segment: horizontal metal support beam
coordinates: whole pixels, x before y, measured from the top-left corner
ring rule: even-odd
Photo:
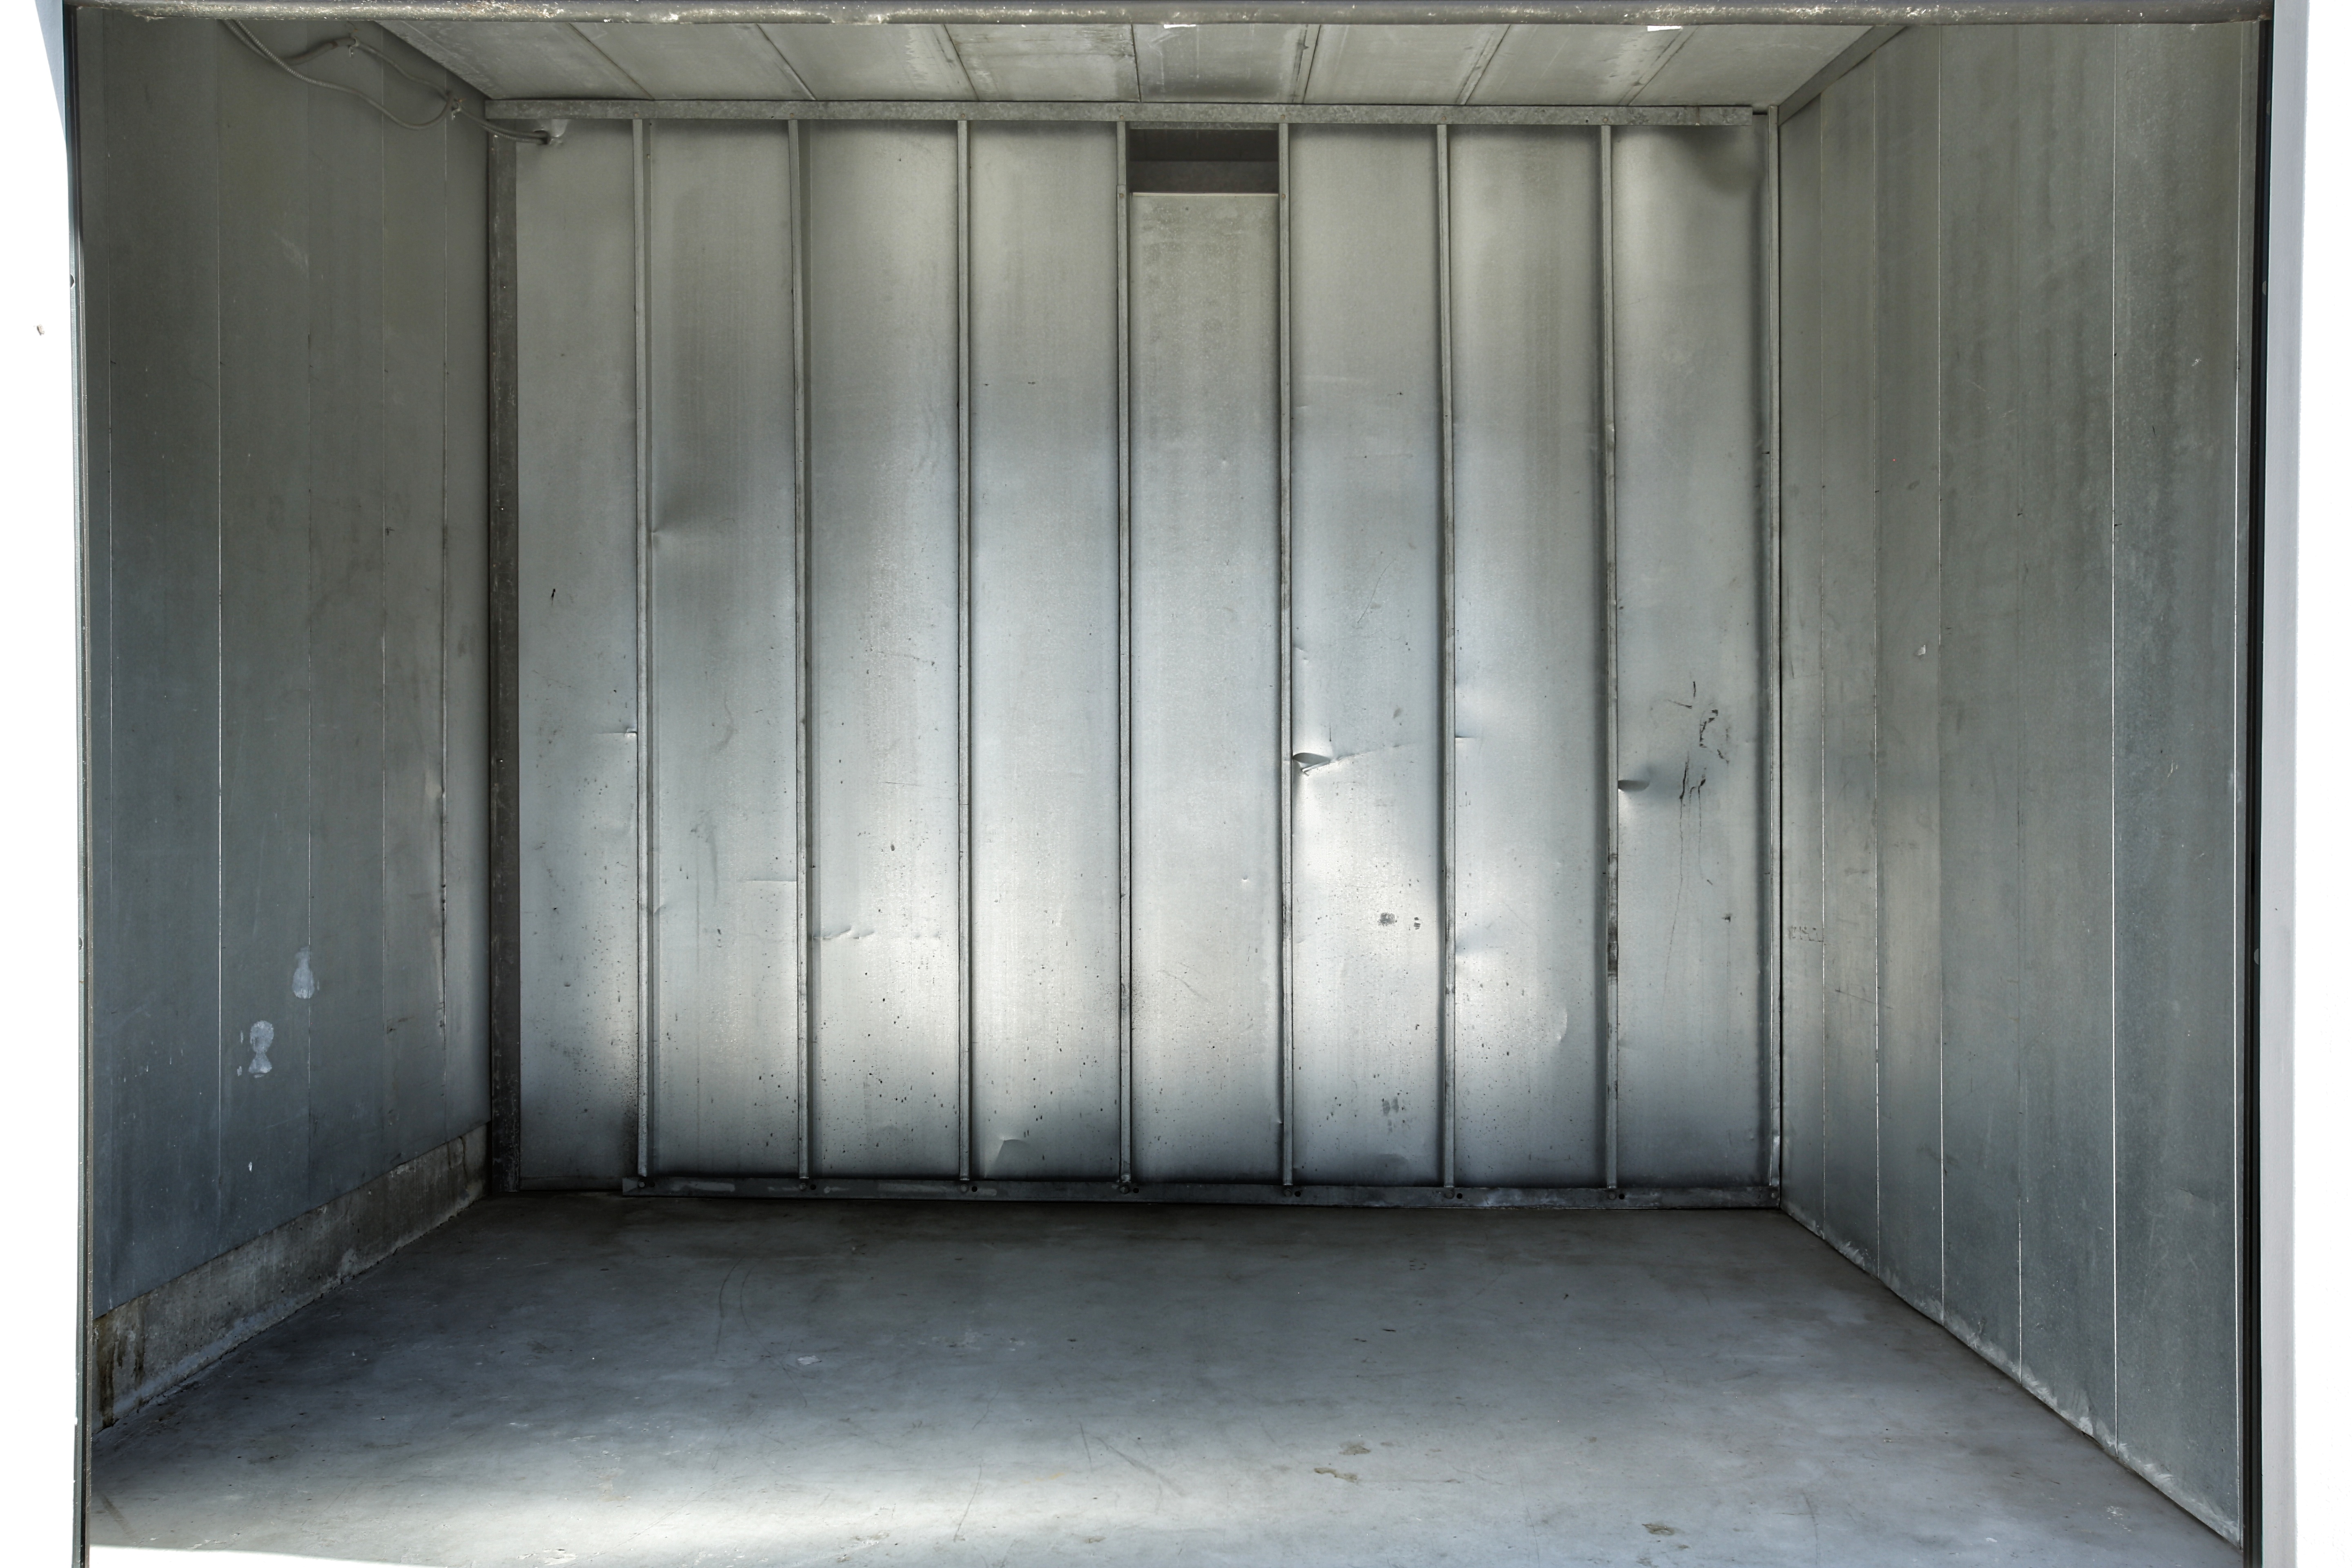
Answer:
[[[1244,124],[1553,125],[1721,125],[1748,123],[1758,110],[1747,106],[1373,106],[1323,104],[919,100],[856,101],[595,99],[492,100],[484,108],[487,119],[527,122],[573,120],[826,121],[948,121],[1125,122],[1136,125]]]
[[[1117,1181],[1081,1182],[912,1179],[820,1178],[805,1184],[793,1177],[672,1177],[624,1181],[621,1191],[631,1195],[668,1196],[1255,1205],[1391,1208],[1675,1209],[1765,1209],[1778,1206],[1778,1193],[1769,1187],[1691,1189],[1504,1187],[1304,1185],[1290,1190],[1271,1183],[1142,1183],[1124,1189]]]
[[[1144,0],[1126,5],[1091,0],[75,0],[79,4],[154,16],[273,19],[462,20],[688,23],[1167,24],[1290,23],[1297,24],[1903,25],[2106,23],[2203,23],[2266,19],[2271,0]]]

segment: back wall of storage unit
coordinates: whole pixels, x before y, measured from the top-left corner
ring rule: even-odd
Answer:
[[[1913,29],[1894,40],[1785,126],[1787,1207],[2227,1535],[2242,1519],[2241,1307],[2250,451],[2258,30],[2241,26]]]
[[[1127,191],[1115,123],[575,121],[556,145],[511,151],[516,386],[520,1182],[530,1186],[761,1177],[1175,1182],[1374,1188],[1679,1189],[1692,1201],[1769,1202],[1775,1145],[1767,903],[1766,121],[1742,109],[1664,124],[1304,124],[1263,132],[1276,190]]]

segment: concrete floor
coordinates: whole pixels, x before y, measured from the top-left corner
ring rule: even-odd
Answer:
[[[2077,1568],[2236,1564],[2238,1554],[1955,1342],[1783,1216],[1763,1213],[1402,1212],[524,1196],[489,1201],[244,1349],[193,1387],[100,1436],[95,1464],[91,1539],[110,1545],[226,1548],[423,1565],[1240,1564],[1296,1568],[1518,1564],[1761,1565],[2043,1564]]]

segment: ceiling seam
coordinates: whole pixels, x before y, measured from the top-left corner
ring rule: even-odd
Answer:
[[[646,100],[656,100],[658,96],[649,90],[583,30],[577,23],[566,22],[562,25],[585,47],[602,59],[624,80],[629,83]]]
[[[1456,105],[1467,105],[1482,82],[1484,77],[1503,44],[1514,29],[1514,24],[1490,27],[1489,36],[1474,61],[1464,84],[1454,100]]]
[[[1647,73],[1637,79],[1633,87],[1620,102],[1628,105],[1635,103],[1687,45],[1698,29],[1688,26],[1677,28],[1678,35]]]
[[[806,98],[814,101],[816,96],[809,87],[805,79],[765,25],[756,25],[756,29],[781,63],[787,76]]]
[[[933,25],[933,32],[946,45],[949,56],[965,79],[967,99],[975,102],[981,100],[969,67],[962,55],[952,27],[945,25]]]

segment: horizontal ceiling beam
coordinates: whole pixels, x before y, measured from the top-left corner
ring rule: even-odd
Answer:
[[[1087,0],[76,0],[80,4],[155,16],[274,19],[466,20],[681,23],[1182,24],[1289,23],[1384,25],[1458,24],[1731,25],[1920,25],[2061,23],[2204,23],[2265,19],[2272,0],[1137,0],[1124,5]]]
[[[577,120],[662,120],[1103,122],[1123,121],[1136,125],[1188,124],[1270,125],[1284,121],[1295,124],[1517,125],[1722,125],[1748,123],[1757,111],[1747,106],[1372,106],[1343,104],[923,100],[910,101],[590,100],[492,100],[484,108],[489,119],[529,122]]]

